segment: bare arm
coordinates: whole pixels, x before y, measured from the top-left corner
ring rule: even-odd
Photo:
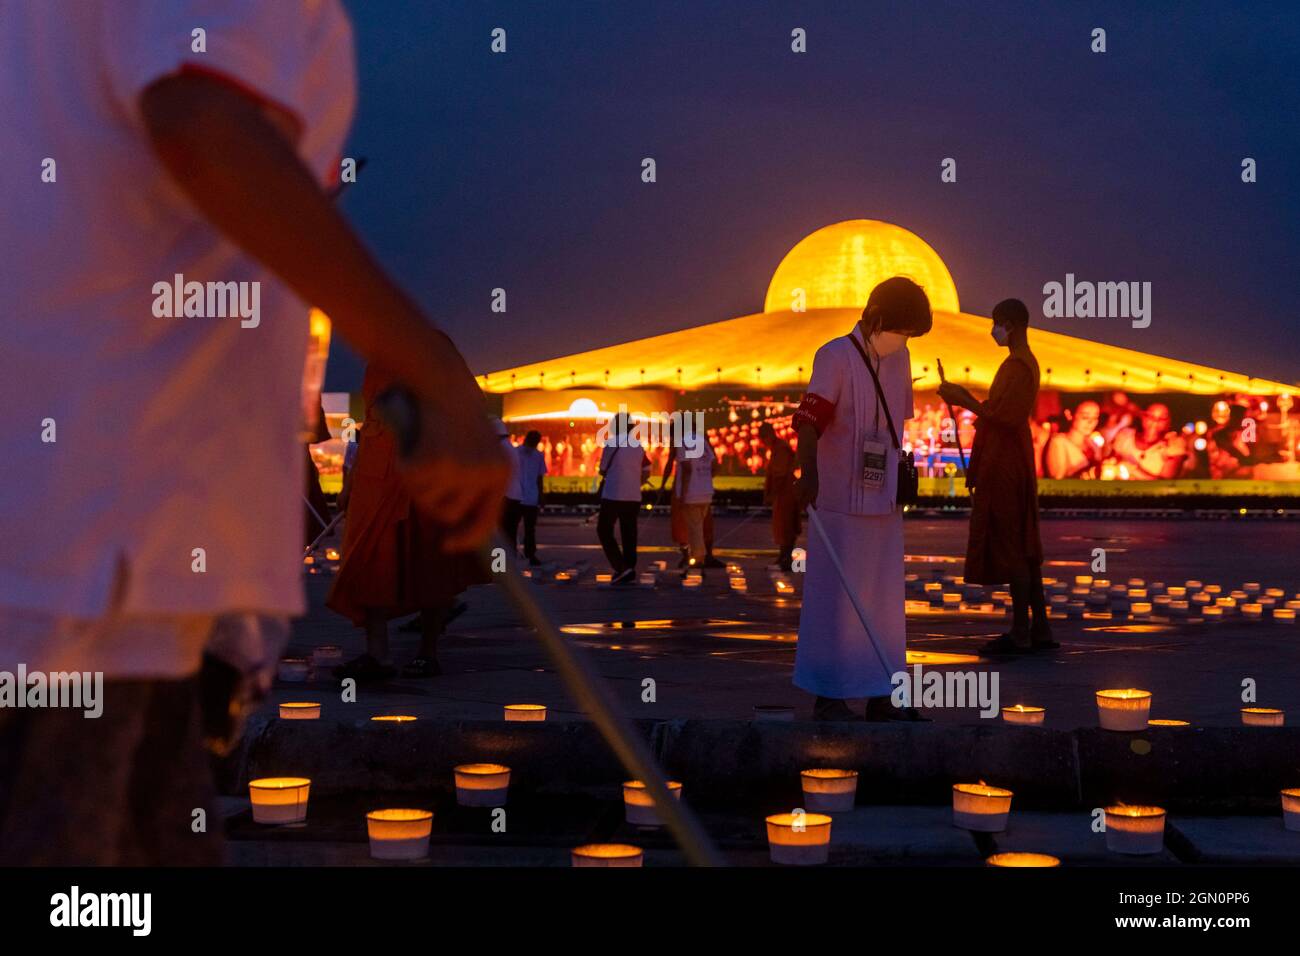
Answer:
[[[482,413],[482,396],[455,344],[433,326],[378,265],[299,159],[290,141],[258,103],[215,79],[188,75],[161,79],[142,94],[141,107],[155,152],[178,186],[211,222],[242,249],[268,267],[303,299],[325,311],[352,346],[410,390],[420,405],[422,433],[406,475],[412,495],[448,530],[447,546],[454,550],[470,549],[490,534],[509,470]]]

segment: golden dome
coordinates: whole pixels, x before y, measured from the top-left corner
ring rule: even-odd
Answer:
[[[795,245],[777,267],[767,291],[763,312],[799,311],[797,290],[802,290],[804,310],[840,308],[862,310],[872,289],[883,280],[898,275],[909,277],[924,289],[935,311],[960,312],[955,284],[943,261],[924,240],[904,228],[881,221],[860,219],[841,222],[818,229]]]

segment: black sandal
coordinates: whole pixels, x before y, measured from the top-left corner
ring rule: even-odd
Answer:
[[[985,643],[980,649],[980,654],[999,655],[1021,655],[1031,653],[1033,649],[1033,644],[1018,644],[1011,633],[1007,633]]]
[[[418,657],[402,667],[401,672],[403,677],[414,678],[427,678],[439,676],[443,673],[437,659]]]
[[[396,675],[396,669],[389,664],[384,664],[374,657],[368,654],[363,654],[333,669],[333,673],[336,678],[343,679],[351,678],[359,682],[379,681],[390,679]]]

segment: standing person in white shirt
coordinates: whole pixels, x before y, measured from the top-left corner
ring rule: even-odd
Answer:
[[[517,462],[507,494],[503,518],[503,530],[512,547],[517,547],[519,526],[522,520],[524,531],[523,553],[531,566],[542,564],[537,557],[536,526],[543,490],[543,479],[547,472],[545,458],[538,448],[541,438],[541,432],[533,430],[528,432],[522,445],[513,450],[517,457]]]
[[[641,488],[650,477],[651,463],[643,448],[632,432],[630,416],[621,413],[610,420],[599,467],[602,478],[597,526],[597,535],[613,571],[612,584],[622,586],[636,584],[637,542],[637,526],[642,496]],[[617,523],[621,544],[614,531]]]
[[[711,507],[713,492],[712,470],[713,452],[706,442],[692,447],[683,440],[674,451],[677,474],[674,484],[674,495],[680,503],[687,539],[688,561],[682,576],[694,572],[703,575],[708,555],[705,526]]]
[[[873,289],[860,321],[848,335],[829,341],[816,352],[808,390],[795,416],[801,476],[795,487],[802,504],[815,509],[864,609],[887,666],[883,669],[818,533],[810,533],[794,677],[795,685],[816,695],[813,714],[816,720],[860,720],[847,701],[867,697],[867,720],[915,717],[915,710],[899,711],[891,705],[892,675],[905,669],[906,636],[902,510],[896,502],[898,457],[887,424],[891,418],[897,435],[913,415],[912,380],[907,338],[927,334],[933,321],[925,292],[911,280],[894,276]],[[868,363],[876,370],[889,412],[880,403]]]
[[[349,344],[409,392],[418,411],[418,435],[403,465],[413,500],[443,525],[447,551],[475,549],[496,524],[508,466],[487,425],[481,394],[458,351],[373,260],[322,187],[336,175],[355,100],[351,28],[339,2],[269,3],[259,0],[83,0],[74,4],[4,0],[0,36],[0,154],[24,173],[1,176],[0,380],[5,386],[6,493],[0,501],[0,671],[101,673],[104,701],[98,720],[69,709],[0,709],[0,865],[188,864],[219,858],[218,826],[207,836],[192,831],[193,812],[211,795],[197,680],[211,633],[236,616],[278,621],[302,613],[303,374],[310,304],[325,310]],[[229,695],[206,712],[215,722],[228,715]],[[245,659],[273,663],[277,647]]]

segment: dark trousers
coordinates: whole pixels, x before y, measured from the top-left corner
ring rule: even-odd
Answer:
[[[203,745],[197,679],[105,681],[102,716],[88,720],[79,709],[0,709],[0,866],[220,865],[222,820],[211,811],[212,785],[208,754]],[[207,814],[202,832],[196,832],[196,809]]]
[[[622,501],[602,500],[597,523],[597,534],[605,554],[615,574],[635,568],[637,559],[637,524],[640,501]],[[622,543],[621,550],[614,532],[614,527],[617,522]]]
[[[1041,568],[1035,565],[1026,573],[1013,577],[1009,584],[1013,605],[1013,631],[1027,633],[1031,631],[1030,618],[1030,610],[1033,612],[1032,633],[1037,635],[1050,630],[1044,596]]]
[[[518,530],[521,519],[524,527],[524,556],[531,559],[536,556],[536,526],[539,509],[537,505],[525,505],[516,500],[507,498],[503,512],[502,525],[505,536],[512,546],[517,546]]]

